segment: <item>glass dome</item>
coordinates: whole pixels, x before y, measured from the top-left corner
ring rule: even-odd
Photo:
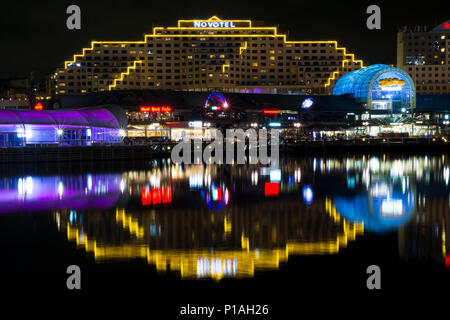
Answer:
[[[349,94],[355,99],[360,102],[367,103],[367,109],[389,109],[394,110],[411,109],[415,108],[415,87],[410,75],[401,69],[382,64],[377,64],[353,71],[341,77],[337,82],[333,90],[333,95],[338,95]]]

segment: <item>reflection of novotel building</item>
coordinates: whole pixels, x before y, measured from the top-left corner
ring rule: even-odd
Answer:
[[[124,209],[116,209],[115,215],[98,212],[92,212],[82,220],[77,217],[70,219],[69,211],[56,214],[62,232],[81,249],[93,254],[97,263],[112,260],[143,258],[159,271],[170,271],[180,273],[182,278],[201,278],[208,277],[218,279],[225,277],[252,277],[256,271],[276,269],[292,255],[309,255],[336,254],[350,242],[363,233],[364,227],[360,224],[349,223],[340,217],[331,201],[322,199],[307,206],[296,200],[272,200],[257,204],[250,202],[236,206],[226,206],[222,211],[214,211],[209,208],[190,208],[176,209],[165,207],[147,213],[139,210],[128,212]],[[212,197],[220,202],[219,190],[212,189]]]

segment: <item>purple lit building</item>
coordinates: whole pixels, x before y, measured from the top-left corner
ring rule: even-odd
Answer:
[[[120,113],[124,112],[118,108],[87,108],[76,110],[44,110],[40,111],[30,110],[0,110],[0,147],[20,147],[28,145],[80,145],[103,144],[120,143],[124,134],[126,126]]]

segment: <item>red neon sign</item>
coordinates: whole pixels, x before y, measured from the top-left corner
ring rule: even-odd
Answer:
[[[450,29],[450,23],[445,22],[444,24],[444,28],[446,29]]]
[[[445,256],[445,265],[446,269],[450,269],[450,253],[447,253]]]
[[[263,110],[263,113],[266,114],[278,114],[279,112],[279,110]]]
[[[142,189],[142,193],[141,197],[142,203],[143,206],[147,206],[152,204],[154,205],[171,203],[172,201],[172,191],[171,187],[167,187],[159,188],[161,187],[151,188],[147,186]]]
[[[35,104],[34,109],[38,111],[42,111],[44,109],[43,105],[39,102]]]
[[[153,113],[168,112],[172,112],[172,107],[168,106],[141,106],[140,108],[140,112],[145,113]]]

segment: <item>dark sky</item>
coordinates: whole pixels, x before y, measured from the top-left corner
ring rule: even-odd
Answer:
[[[181,1],[161,0],[138,1],[134,0],[84,1],[75,0],[26,2],[19,0],[2,0],[0,26],[0,76],[26,73],[34,71],[41,75],[52,73],[66,59],[79,52],[93,40],[142,40],[143,33],[150,33],[153,26],[175,26],[178,19],[208,18],[214,14],[224,19],[241,19],[264,20],[267,26],[278,25],[281,32],[289,32],[289,40],[337,40],[339,44],[345,46],[359,58],[363,59],[366,64],[381,63],[396,64],[396,34],[398,27],[406,25],[436,25],[448,19],[445,9],[432,0],[429,7],[425,7],[426,1],[419,5],[413,0],[370,1],[320,0],[301,1],[283,0],[258,1],[236,0],[185,0]],[[82,29],[75,31],[66,29],[66,7],[72,4],[80,5],[82,14]],[[366,25],[366,7],[371,4],[377,4],[381,8],[382,30],[367,30]]]

